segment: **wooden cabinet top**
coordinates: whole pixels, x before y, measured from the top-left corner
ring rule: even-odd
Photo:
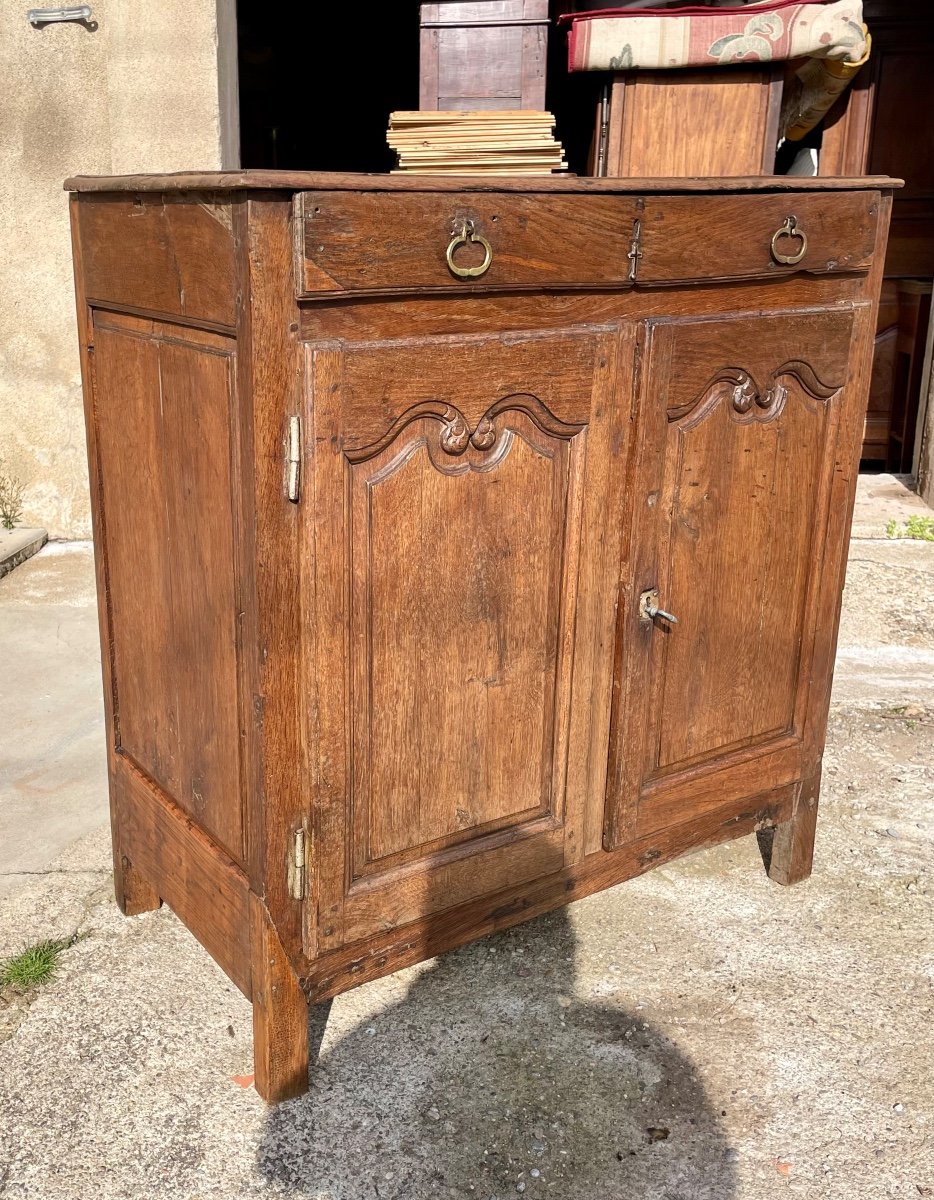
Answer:
[[[257,170],[228,172],[189,172],[111,176],[75,176],[65,181],[64,189],[75,192],[210,191],[270,190],[341,190],[367,192],[522,192],[632,194],[649,193],[827,191],[901,188],[903,181],[883,176],[850,178],[779,176],[755,176],[703,178],[606,178],[546,175],[540,176],[480,178],[475,176],[445,177],[386,174],[349,174],[322,172]]]

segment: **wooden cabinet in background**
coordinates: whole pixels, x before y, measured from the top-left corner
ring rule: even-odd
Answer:
[[[549,0],[440,0],[420,5],[420,108],[424,110],[544,109],[549,12]]]
[[[308,1074],[307,1005],[623,880],[697,846],[771,829],[771,876],[788,884],[809,874],[835,641],[890,202],[887,181],[687,180],[681,185],[564,179],[482,181],[250,172],[71,181],[74,246],[94,510],[117,897],[128,914],[168,903],[253,1003],[257,1089],[271,1101],[305,1090]]]
[[[782,63],[705,69],[642,70],[616,73],[598,110],[592,165],[592,173],[612,177],[653,177],[767,175],[774,172],[782,94]]]

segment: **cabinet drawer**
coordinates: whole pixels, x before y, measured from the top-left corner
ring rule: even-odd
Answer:
[[[827,273],[868,269],[873,251],[879,205],[878,191],[742,194],[586,195],[454,193],[357,193],[301,192],[295,199],[298,297],[325,298],[343,294],[512,290],[543,288],[619,288],[642,284],[773,277],[798,271]]]

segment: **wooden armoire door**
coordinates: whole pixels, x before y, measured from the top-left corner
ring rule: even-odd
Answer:
[[[613,509],[620,503],[635,336],[631,327],[581,326],[546,332],[307,344],[305,424],[310,427],[315,463],[305,515],[303,604],[311,885],[306,911],[306,943],[319,953],[561,869],[580,858],[587,835],[599,839],[603,816],[613,627],[621,534]]]
[[[619,621],[605,839],[608,849],[728,803],[798,781],[818,767],[837,611],[838,581],[822,590],[825,562],[840,563],[827,546],[843,538],[848,513],[831,508],[834,471],[845,448],[838,445],[842,417],[856,393],[848,389],[847,368],[857,315],[853,308],[647,322],[633,507],[632,552]],[[820,679],[811,677],[817,660],[829,666]]]

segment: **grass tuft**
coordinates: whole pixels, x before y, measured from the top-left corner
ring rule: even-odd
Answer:
[[[934,542],[934,517],[913,515],[900,527],[894,519],[889,521],[886,527],[887,537],[891,539],[910,539]]]
[[[0,987],[11,986],[21,988],[37,987],[47,982],[54,975],[61,952],[71,944],[70,940],[45,940],[0,963]]]

